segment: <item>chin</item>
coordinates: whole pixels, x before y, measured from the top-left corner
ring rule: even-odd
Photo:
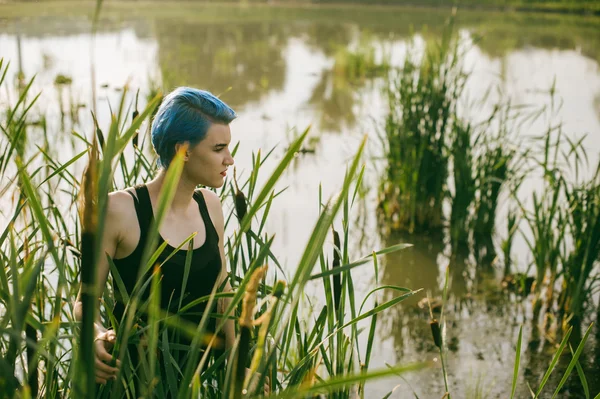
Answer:
[[[225,179],[223,179],[221,180],[212,184],[206,185],[209,187],[216,188],[214,189],[222,187],[224,185]]]
[[[216,179],[200,178],[196,181],[200,181],[199,185],[216,189],[221,187],[224,185],[225,179],[224,177],[219,178],[221,179]]]

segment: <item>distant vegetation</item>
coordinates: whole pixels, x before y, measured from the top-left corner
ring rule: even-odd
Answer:
[[[502,8],[525,9],[566,10],[582,10],[595,8],[597,10],[599,6],[597,2],[592,0],[557,0],[553,1],[537,0],[418,0],[341,0],[312,0],[311,3],[325,4],[326,3],[349,3],[366,4],[399,5],[432,6],[436,7],[443,6],[466,6],[478,8]]]
[[[278,5],[291,5],[310,4],[319,5],[348,4],[378,6],[392,5],[399,6],[449,8],[453,7],[479,9],[488,9],[514,11],[528,11],[562,13],[591,14],[600,15],[600,3],[593,0],[552,0],[548,1],[542,0],[202,0],[198,3],[244,3]],[[4,0],[0,3],[31,3],[40,1],[28,0]],[[162,3],[173,3],[180,0],[153,0]],[[115,2],[123,2],[115,0],[105,0],[104,3]],[[56,2],[53,0],[45,0],[49,2]],[[182,0],[191,2],[193,0]]]
[[[259,3],[263,2],[284,4],[289,3],[334,4],[345,4],[349,3],[353,4],[384,5],[398,5],[428,7],[464,7],[480,9],[492,9],[522,11],[537,11],[567,13],[587,13],[600,14],[600,5],[597,1],[589,0],[562,0],[555,1],[533,0],[277,0],[265,1],[239,0],[242,2],[254,2]]]
[[[453,255],[473,254],[481,266],[491,264],[497,257],[494,241],[497,211],[502,193],[507,194],[510,212],[506,219],[508,236],[501,246],[505,259],[505,278],[511,278],[510,253],[515,231],[526,244],[532,259],[529,267],[536,272],[533,288],[533,320],[537,320],[543,307],[565,330],[572,325],[575,337],[581,338],[582,320],[594,310],[593,297],[599,288],[595,270],[600,260],[600,164],[589,163],[582,138],[569,138],[552,117],[555,109],[554,88],[549,89],[550,107],[523,112],[523,106],[500,102],[494,105],[493,112],[478,123],[462,117],[457,105],[469,75],[464,69],[454,34],[450,29],[439,44],[429,44],[420,60],[408,55],[402,69],[393,74],[385,90],[389,100],[389,109],[382,138],[385,148],[387,166],[379,187],[379,224],[392,232],[427,233],[448,229]],[[519,129],[525,122],[542,118],[548,127],[541,137],[524,142]],[[541,178],[543,190],[530,192],[525,199],[519,190],[525,180],[532,177]],[[449,212],[444,212],[445,198],[449,199]]]

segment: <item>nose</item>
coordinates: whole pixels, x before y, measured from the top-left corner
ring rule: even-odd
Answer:
[[[230,153],[228,152],[227,156],[224,161],[224,164],[227,166],[232,166],[234,164],[234,160]]]

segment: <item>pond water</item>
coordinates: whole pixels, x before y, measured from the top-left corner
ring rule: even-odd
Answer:
[[[532,336],[530,301],[509,301],[500,291],[496,269],[479,267],[474,259],[452,259],[444,236],[382,236],[375,214],[381,152],[378,136],[387,107],[380,77],[351,83],[333,73],[337,51],[370,42],[379,57],[386,56],[395,67],[401,65],[409,47],[419,52],[424,43],[439,36],[450,13],[446,10],[364,7],[240,7],[185,4],[167,8],[157,3],[106,5],[95,37],[90,36],[90,8],[60,4],[0,6],[0,56],[11,61],[11,83],[20,68],[27,79],[35,75],[34,91],[43,91],[35,111],[47,116],[57,159],[65,162],[78,150],[69,133],[71,128],[89,136],[93,130],[89,110],[95,107],[102,126],[109,124],[109,103],[116,108],[124,83],[130,86],[129,101],[139,88],[142,100],[153,86],[168,90],[184,84],[216,92],[238,112],[239,118],[232,123],[233,140],[241,143],[236,162],[239,171],[247,175],[251,168],[251,151],[276,149],[266,165],[265,179],[293,137],[310,125],[314,152],[299,156],[283,177],[279,187],[289,187],[274,205],[265,230],[277,235],[273,250],[288,273],[292,273],[318,216],[318,191],[321,184],[325,199],[339,190],[347,164],[365,133],[369,138],[366,180],[369,190],[362,199],[351,236],[354,257],[403,241],[415,244],[414,248],[384,258],[379,282],[428,290],[434,298],[440,296],[446,266],[451,265],[452,282],[448,313],[449,377],[453,397],[507,397],[511,387],[515,348],[520,324],[525,323],[524,342],[530,343],[522,361],[517,397],[528,396],[527,384],[536,387],[553,351],[552,335],[541,340]],[[594,166],[600,152],[600,19],[580,17],[458,12],[457,30],[468,45],[463,61],[472,74],[465,92],[465,101],[481,98],[491,87],[491,98],[511,98],[515,104],[547,105],[551,86],[563,103],[553,117],[563,122],[565,134],[574,137],[589,133],[583,143]],[[416,305],[421,296],[381,315],[371,369],[416,361],[433,361],[431,368],[368,384],[366,398],[380,398],[399,385],[390,398],[440,398],[444,391],[438,356],[430,336],[427,311]],[[581,362],[591,375],[600,375],[600,329],[596,329]],[[374,287],[373,270],[367,266],[353,272],[358,299]],[[518,240],[513,247],[517,270],[525,271],[530,260],[524,240]],[[65,109],[75,104],[79,121],[74,125],[60,125],[59,95]],[[541,135],[547,125],[541,120],[522,130],[523,137]],[[576,378],[571,378],[562,397],[581,397]],[[72,84],[59,89],[53,84],[58,74],[72,78]],[[307,287],[307,295],[319,300],[321,293],[316,285]],[[489,114],[485,107],[468,115],[477,121]],[[14,91],[0,94],[0,101],[16,100]],[[598,377],[589,381],[593,394],[600,390]],[[505,225],[498,226],[498,242],[505,234]],[[560,376],[552,376],[549,387],[556,387]],[[1,199],[2,205],[11,208],[9,197]],[[80,172],[83,164],[76,164],[73,171]]]

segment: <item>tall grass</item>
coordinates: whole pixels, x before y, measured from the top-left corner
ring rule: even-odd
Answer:
[[[451,146],[453,167],[454,194],[451,198],[451,213],[449,227],[449,233],[454,251],[464,252],[468,250],[469,242],[469,233],[472,217],[472,207],[476,197],[476,190],[475,161],[473,151],[473,128],[471,124],[465,124],[459,121],[455,121],[454,132]]]
[[[451,35],[447,33],[440,44],[434,43],[429,44],[421,61],[416,61],[412,55],[407,56],[403,68],[392,76],[388,92],[389,102],[389,110],[385,125],[384,143],[387,165],[385,175],[380,188],[380,215],[396,230],[419,232],[441,228],[444,220],[442,206],[447,190],[447,180],[449,168],[448,140],[453,127],[458,99],[463,89],[466,76],[456,67],[459,60],[456,46],[451,45]]]
[[[462,70],[458,48],[449,31],[438,46],[427,45],[423,59],[416,60],[409,54],[401,71],[393,77],[387,92],[390,105],[383,138],[387,165],[379,190],[379,216],[382,223],[393,230],[433,232],[446,226],[453,255],[472,250],[478,265],[494,265],[497,258],[496,230],[499,207],[503,200],[508,202],[507,237],[500,246],[504,260],[504,275],[511,278],[511,250],[516,239],[525,241],[535,274],[533,290],[533,320],[536,325],[544,305],[548,311],[548,320],[562,320],[564,334],[572,327],[571,341],[579,344],[583,319],[589,314],[598,292],[598,273],[600,248],[599,189],[600,165],[590,169],[592,177],[584,175],[589,171],[583,139],[568,139],[563,133],[561,124],[550,124],[546,132],[531,143],[518,139],[519,130],[527,123],[538,119],[547,109],[525,112],[527,105],[514,105],[503,100],[494,106],[493,111],[481,122],[461,118],[456,106],[469,75]],[[538,190],[522,186],[528,177],[542,180],[542,187]],[[442,205],[449,198],[448,216],[442,212]],[[554,85],[549,91],[553,111],[555,89]],[[524,275],[521,282],[524,288],[528,278]],[[448,224],[442,220],[449,216]],[[528,193],[522,196],[521,188]],[[438,339],[435,344],[442,349]]]
[[[567,198],[569,213],[567,217],[570,234],[572,238],[573,247],[564,260],[564,274],[559,306],[564,313],[572,317],[571,325],[579,325],[585,313],[593,302],[592,294],[598,289],[597,277],[592,274],[597,268],[600,259],[600,166],[599,164],[592,179],[580,184],[567,186],[565,194]]]
[[[392,79],[388,91],[389,108],[383,140],[387,166],[380,188],[379,215],[391,229],[419,233],[448,228],[453,251],[466,252],[472,246],[489,262],[495,257],[492,239],[495,229],[495,218],[501,192],[512,177],[516,151],[508,143],[511,106],[498,106],[481,122],[470,122],[460,115],[458,105],[469,76],[462,63],[462,51],[451,20],[440,43],[427,43],[423,57],[419,59],[409,52],[403,67]],[[448,198],[451,205],[447,224],[443,206]]]
[[[523,230],[522,235],[530,251],[536,274],[534,289],[534,316],[538,317],[544,305],[551,312],[558,312],[558,318],[564,322],[564,330],[573,325],[578,337],[583,318],[587,311],[593,294],[599,285],[593,271],[598,267],[600,231],[597,225],[600,182],[598,178],[600,174],[600,165],[591,170],[591,176],[582,176],[582,172],[589,173],[588,169],[580,170],[587,162],[587,155],[581,144],[583,140],[575,141],[567,139],[559,128],[549,128],[545,136],[537,140],[541,149],[529,157],[534,164],[531,173],[540,172],[543,180],[542,190],[532,192],[530,207],[515,193],[514,198],[520,208],[527,230]]]
[[[477,258],[488,264],[492,262],[496,256],[493,240],[496,224],[496,215],[502,191],[511,183],[515,185],[519,178],[518,174],[520,169],[520,157],[515,146],[510,144],[510,139],[516,136],[510,129],[511,113],[511,106],[508,104],[502,107],[498,106],[490,116],[478,138],[478,153],[475,163],[475,188],[476,192],[473,216],[471,223],[471,229]]]
[[[132,293],[125,291],[117,273],[105,292],[95,291],[96,259],[103,255],[100,240],[104,227],[107,193],[128,184],[146,181],[154,174],[154,160],[146,156],[147,141],[140,130],[160,101],[159,94],[130,119],[126,89],[108,127],[97,126],[89,141],[79,134],[84,150],[62,164],[52,159],[54,149],[20,151],[29,147],[23,142],[35,97],[30,92],[29,84],[16,104],[3,111],[2,138],[7,143],[2,154],[2,193],[17,193],[23,200],[15,202],[9,222],[0,235],[1,258],[0,368],[0,390],[10,397],[124,397],[137,388],[132,383],[135,377],[142,382],[135,396],[156,397],[176,396],[183,398],[200,394],[204,397],[240,397],[240,389],[248,391],[247,397],[260,396],[265,379],[269,375],[274,397],[300,397],[322,393],[339,398],[350,397],[353,385],[363,388],[370,380],[421,367],[417,364],[376,371],[368,368],[370,357],[359,344],[357,323],[371,320],[373,332],[377,314],[416,293],[408,289],[396,287],[401,296],[369,308],[357,307],[351,271],[387,253],[405,248],[400,244],[355,260],[349,258],[350,213],[363,173],[360,165],[364,140],[349,167],[339,195],[328,201],[318,198],[322,210],[303,254],[287,284],[272,283],[272,278],[252,280],[255,271],[268,263],[279,269],[280,264],[270,247],[274,239],[264,229],[271,205],[282,193],[275,188],[278,180],[302,145],[308,130],[296,139],[262,187],[258,188],[258,176],[265,158],[258,152],[250,176],[236,189],[228,183],[219,193],[227,205],[237,191],[239,222],[233,211],[225,215],[227,224],[240,223],[225,245],[232,271],[230,278],[234,293],[221,293],[217,286],[211,296],[196,299],[195,303],[208,302],[207,309],[217,300],[228,297],[231,304],[220,315],[205,313],[199,325],[191,325],[181,318],[183,307],[176,313],[166,313],[159,301],[160,266],[155,263],[164,246],[156,247],[157,228],[150,233],[138,283]],[[96,319],[97,297],[102,298],[99,316],[107,327],[112,326],[118,334],[112,357],[123,362],[117,381],[98,387],[94,384],[93,323]],[[255,291],[257,306],[246,306],[242,321],[236,324],[239,340],[230,352],[220,353],[218,335],[206,335],[207,320],[219,316],[217,334],[226,318],[238,319],[243,296]],[[321,282],[326,300],[313,325],[302,320],[302,294],[308,281]],[[159,224],[167,210],[184,163],[178,154],[167,172],[169,182],[161,193],[155,217]],[[324,252],[326,240],[339,210],[343,219],[335,269],[332,257]],[[73,319],[70,305],[81,280],[84,317],[80,324]],[[192,340],[189,348],[170,347],[169,333],[175,332]],[[117,295],[126,300],[127,306],[123,319],[117,320],[111,310]],[[76,178],[70,170],[74,163],[87,156],[85,179]],[[192,355],[183,369],[176,360],[174,349],[189,351]],[[127,347],[137,345],[140,364],[132,364]],[[338,275],[342,289],[334,294],[330,279]],[[8,66],[2,61],[0,77],[6,76]],[[242,378],[240,370],[249,367],[249,375]],[[50,196],[59,187],[62,198]],[[200,352],[201,346],[211,342],[207,351]],[[135,136],[139,138],[136,146],[130,146]],[[147,288],[150,293],[146,300],[142,294]],[[312,271],[316,263],[321,271]]]
[[[451,134],[450,148],[453,186],[449,193],[451,204],[449,226],[449,234],[454,252],[467,253],[472,246],[477,257],[482,263],[489,264],[496,257],[493,241],[496,225],[496,215],[501,193],[508,183],[515,180],[517,167],[517,151],[507,143],[509,135],[507,124],[511,106],[506,106],[502,112],[497,106],[484,123],[477,124],[456,119]]]
[[[354,82],[386,74],[390,69],[390,65],[384,54],[381,55],[381,60],[377,60],[376,48],[372,41],[372,37],[365,32],[361,32],[359,40],[353,51],[344,46],[337,49],[334,55],[334,63],[333,70],[334,74],[343,77],[350,82]]]

